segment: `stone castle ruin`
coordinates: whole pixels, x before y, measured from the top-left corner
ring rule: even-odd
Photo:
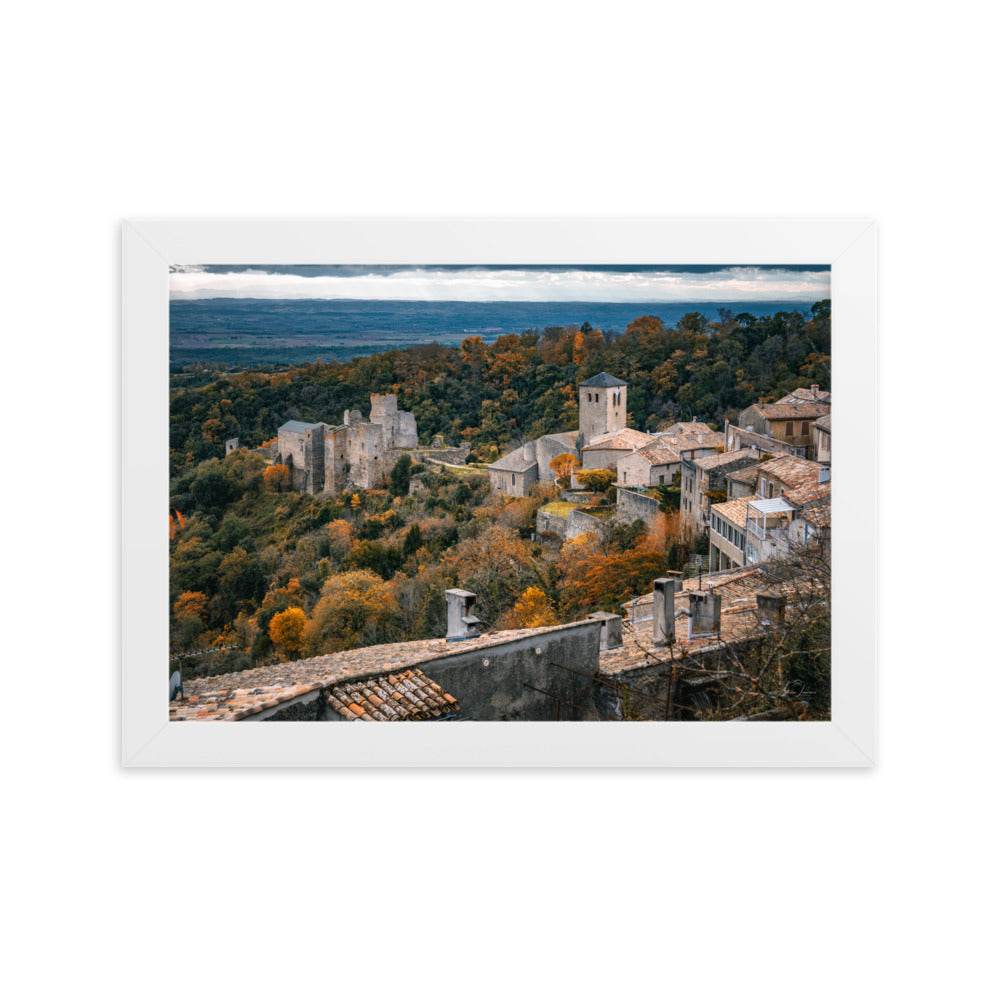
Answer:
[[[342,425],[289,420],[278,429],[277,442],[268,449],[268,457],[289,467],[292,488],[309,493],[339,493],[348,488],[371,489],[386,476],[403,453],[418,446],[417,426],[414,413],[399,410],[396,396],[372,394],[370,416],[367,420],[359,410],[345,411]]]

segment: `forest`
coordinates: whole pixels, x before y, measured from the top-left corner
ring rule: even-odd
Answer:
[[[479,462],[488,462],[522,439],[577,426],[577,384],[603,369],[628,381],[629,426],[649,429],[692,417],[718,425],[758,398],[773,399],[804,383],[829,387],[830,312],[827,300],[814,305],[809,316],[794,312],[760,318],[722,313],[716,322],[692,312],[668,330],[656,317],[640,316],[621,335],[581,326],[504,335],[491,344],[470,336],[457,348],[428,345],[335,363],[219,375],[204,364],[172,375],[170,421],[170,587],[171,655],[188,673],[214,673],[370,644],[442,636],[445,628],[444,590],[459,585],[480,595],[477,611],[488,627],[535,626],[573,620],[595,610],[611,610],[669,569],[679,568],[699,544],[665,498],[661,520],[650,533],[640,521],[562,544],[532,536],[537,508],[556,499],[555,487],[540,487],[525,500],[493,496]],[[404,456],[380,488],[335,496],[299,494],[251,448],[271,439],[287,419],[336,423],[345,408],[366,409],[371,392],[396,392],[401,408],[415,412],[422,443],[441,433],[450,443],[468,442],[472,448],[467,469],[423,468]],[[595,496],[595,513],[610,509],[614,486]],[[223,441],[239,436],[241,448],[225,457]]]

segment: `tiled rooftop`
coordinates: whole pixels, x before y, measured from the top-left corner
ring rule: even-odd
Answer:
[[[651,443],[655,439],[652,435],[630,428],[625,428],[616,432],[595,437],[584,447],[583,451],[602,450],[623,450],[632,451],[643,447]]]
[[[761,468],[761,464],[756,464],[740,469],[729,471],[725,474],[726,478],[733,481],[753,485]]]
[[[547,440],[554,441],[567,447],[567,449],[575,449],[579,434],[579,430],[575,430],[544,435],[538,440]]]
[[[678,422],[670,425],[664,429],[662,433],[669,434],[686,434],[709,433],[714,433],[709,425],[704,422]]]
[[[184,680],[184,698],[170,702],[170,720],[204,719],[223,720],[243,719],[304,695],[336,684],[399,672],[442,658],[487,648],[531,636],[574,627],[570,625],[499,631],[455,643],[442,638],[365,647],[289,662],[254,668],[236,673]]]
[[[831,428],[832,414],[829,413],[814,420],[814,426],[828,433],[831,433]]]
[[[440,719],[458,712],[457,700],[418,669],[409,669],[398,673],[333,685],[325,691],[324,697],[328,707],[347,719],[365,721],[408,721]]]
[[[705,456],[694,460],[694,465],[703,470],[717,469],[738,462],[742,462],[753,458],[754,454],[748,449],[738,451],[719,453]]]
[[[666,435],[666,440],[679,452],[710,448],[723,448],[725,444],[725,435],[721,432],[710,432],[673,434]]]
[[[831,526],[831,517],[832,505],[829,497],[803,510],[797,515],[805,520],[814,527],[829,529]]]
[[[659,438],[636,451],[637,453],[648,460],[653,464],[665,464],[680,463],[681,457],[668,439]]]
[[[605,372],[602,372],[581,383],[582,387],[612,387],[627,386],[628,383]]]
[[[497,471],[514,472],[525,472],[538,464],[535,459],[524,458],[521,448],[502,457],[490,465],[489,469]]]
[[[288,420],[278,429],[281,431],[296,433],[304,433],[309,430],[321,427],[319,423],[308,423],[297,420]]]
[[[624,623],[622,646],[600,652],[600,671],[605,674],[616,674],[673,659],[682,659],[696,652],[702,652],[723,643],[747,638],[759,630],[756,594],[762,591],[772,591],[776,588],[766,577],[763,568],[733,570],[704,576],[701,589],[708,589],[709,585],[723,596],[719,635],[687,639],[687,617],[682,613],[689,608],[688,595],[699,588],[699,580],[695,578],[684,581],[683,590],[675,594],[676,640],[672,651],[666,647],[653,647],[653,594],[648,594],[622,606],[629,617]]]
[[[755,404],[765,418],[769,420],[789,420],[810,419],[822,416],[830,412],[831,408],[829,404],[816,402],[803,402],[799,403],[773,403]]]
[[[730,500],[720,503],[710,505],[711,512],[723,517],[736,526],[742,528],[746,527],[747,517],[747,508],[753,497],[743,497]]]
[[[778,479],[790,490],[818,483],[819,472],[822,466],[818,463],[794,456],[787,455],[768,460],[757,467],[757,471],[762,475]]]
[[[831,482],[821,483],[813,481],[794,489],[785,491],[785,497],[791,502],[798,506],[810,505],[818,501],[828,499],[831,493]]]
[[[794,390],[776,401],[779,404],[802,402],[818,402],[831,403],[831,393],[814,387],[801,387]]]

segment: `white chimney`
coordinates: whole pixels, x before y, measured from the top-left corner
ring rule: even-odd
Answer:
[[[690,629],[692,634],[703,634],[718,633],[721,621],[721,615],[722,595],[709,591],[694,591],[689,594],[690,620]]]
[[[447,641],[452,642],[478,636],[480,620],[473,614],[473,608],[477,599],[474,593],[458,589],[450,589],[445,592],[447,604]]]
[[[675,640],[675,616],[674,599],[675,591],[680,589],[680,581],[672,578],[658,578],[653,581],[653,614],[654,618],[653,631],[653,646],[662,646],[673,644]]]
[[[822,484],[830,482],[831,472],[830,467],[826,466],[821,466],[818,471],[818,483]]]
[[[622,616],[606,612],[596,612],[588,615],[588,619],[601,621],[600,649],[605,650],[620,647],[622,643]]]

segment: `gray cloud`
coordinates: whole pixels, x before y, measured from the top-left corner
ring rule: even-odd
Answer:
[[[424,301],[536,301],[648,302],[804,301],[830,297],[830,269],[807,270],[775,267],[736,266],[712,270],[595,269],[494,267],[369,269],[356,268],[322,269],[336,273],[279,273],[262,268],[225,271],[188,266],[172,268],[170,294],[173,299],[234,298],[411,300]]]

